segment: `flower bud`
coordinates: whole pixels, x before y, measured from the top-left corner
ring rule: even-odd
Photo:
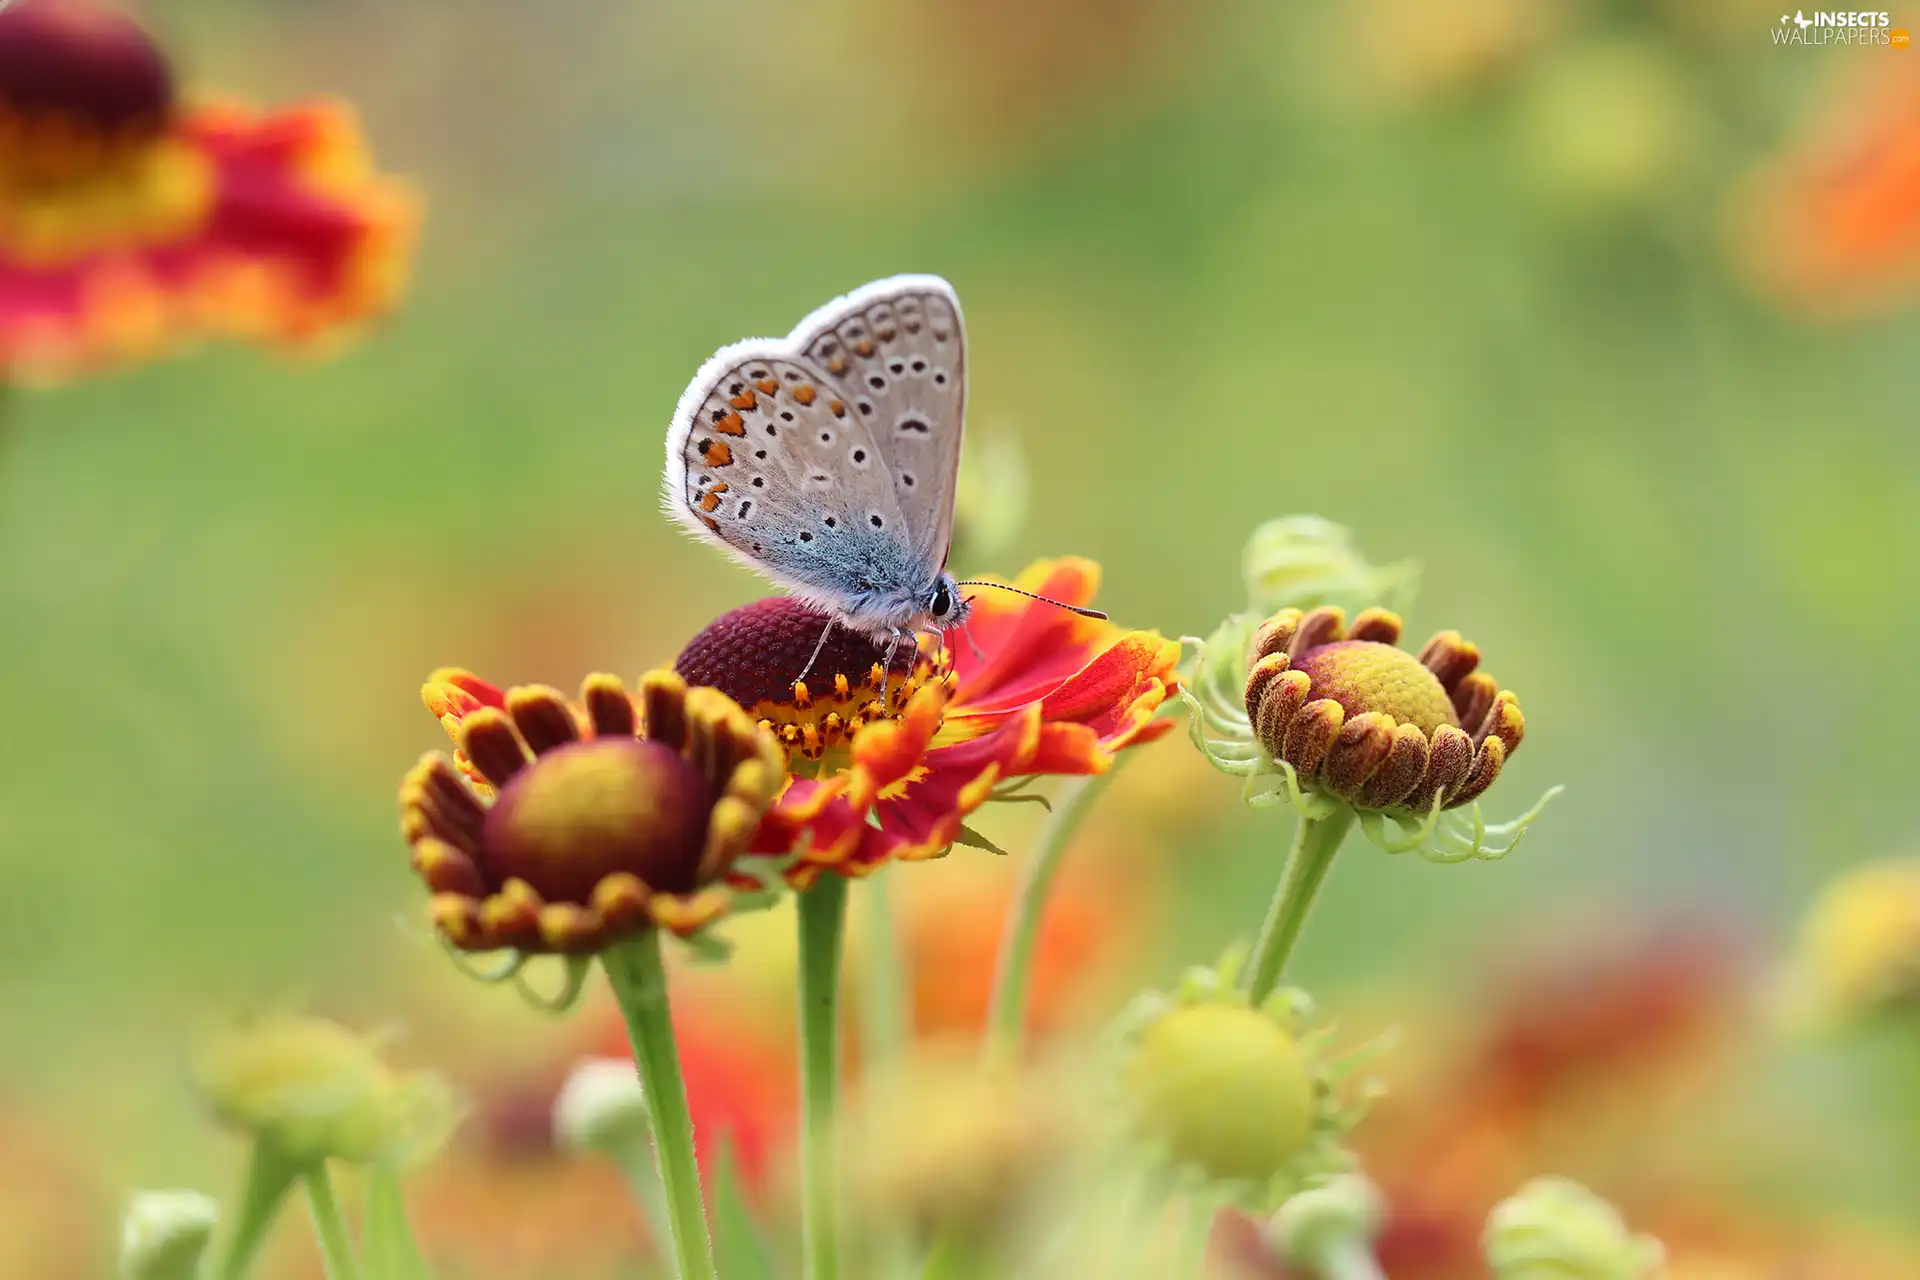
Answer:
[[[1264,616],[1285,608],[1307,610],[1332,605],[1354,613],[1373,606],[1404,608],[1417,584],[1419,566],[1410,560],[1383,566],[1372,566],[1354,547],[1348,529],[1315,515],[1298,515],[1272,519],[1255,530],[1242,551],[1242,569],[1251,608]]]
[[[1125,1077],[1141,1130],[1164,1141],[1174,1159],[1216,1179],[1267,1179],[1305,1149],[1313,1124],[1313,1086],[1305,1057],[1288,1031],[1252,1008],[1230,1004],[1202,1004],[1173,1009],[1142,1029]]]
[[[1322,1185],[1298,1192],[1287,1200],[1268,1224],[1266,1235],[1275,1253],[1296,1265],[1329,1272],[1327,1261],[1370,1244],[1385,1216],[1386,1206],[1377,1186],[1359,1173],[1334,1177]]]
[[[644,1091],[632,1061],[615,1057],[585,1058],[573,1068],[555,1099],[552,1111],[553,1135],[558,1146],[575,1150],[614,1153],[648,1141],[650,1119]]]
[[[283,1015],[255,1020],[207,1041],[195,1064],[195,1081],[217,1115],[294,1161],[406,1162],[426,1156],[443,1144],[457,1119],[457,1107],[447,1083],[431,1072],[398,1073],[390,1068],[378,1056],[378,1044],[322,1018]]]
[[[1801,924],[1793,955],[1778,992],[1779,1012],[1790,1029],[1840,1028],[1883,1013],[1920,1011],[1920,857],[1882,859],[1851,868],[1823,889]]]
[[[219,1206],[212,1198],[191,1189],[135,1192],[123,1219],[119,1271],[124,1280],[194,1280],[202,1256],[218,1222]]]
[[[1371,1095],[1371,1081],[1350,1089],[1351,1078],[1376,1054],[1377,1044],[1329,1056],[1324,1030],[1308,1028],[1312,1003],[1300,992],[1282,989],[1256,1007],[1219,972],[1198,968],[1185,974],[1174,995],[1149,992],[1135,1000],[1118,1024],[1122,1053],[1119,1080],[1126,1123],[1152,1156],[1252,1209],[1269,1211],[1308,1182],[1348,1168],[1352,1159],[1340,1142],[1364,1114]]]
[[[1652,1280],[1665,1272],[1663,1246],[1651,1237],[1632,1234],[1613,1205],[1579,1184],[1565,1178],[1543,1177],[1532,1181],[1489,1213],[1483,1238],[1484,1251],[1495,1280]]]

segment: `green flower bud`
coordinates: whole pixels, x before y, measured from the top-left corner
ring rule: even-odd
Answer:
[[[1651,1237],[1633,1234],[1613,1205],[1579,1184],[1565,1178],[1545,1177],[1533,1180],[1514,1195],[1496,1206],[1487,1219],[1483,1240],[1486,1259],[1497,1280],[1654,1280],[1665,1272],[1663,1246]]]
[[[254,1020],[207,1041],[193,1066],[196,1083],[216,1114],[298,1164],[332,1158],[355,1162],[407,1162],[428,1156],[443,1143],[457,1121],[458,1107],[446,1082],[431,1072],[400,1073],[379,1058],[379,1043],[320,1018],[282,1015]]]
[[[1374,1046],[1330,1056],[1325,1030],[1306,1028],[1313,1005],[1300,993],[1283,989],[1256,1007],[1215,970],[1197,969],[1185,975],[1175,996],[1149,992],[1135,1001],[1118,1025],[1122,1054],[1118,1079],[1126,1124],[1152,1155],[1185,1177],[1256,1210],[1270,1210],[1304,1184],[1352,1165],[1341,1139],[1366,1111],[1370,1090],[1348,1088],[1351,1076],[1373,1056]]]
[[[1256,529],[1243,548],[1242,567],[1251,609],[1264,616],[1285,608],[1312,609],[1330,605],[1355,613],[1370,607],[1404,608],[1418,583],[1419,565],[1411,560],[1374,567],[1354,547],[1348,529],[1311,514],[1272,519]]]
[[[562,1147],[580,1151],[619,1152],[648,1141],[650,1125],[647,1101],[634,1063],[624,1058],[587,1058],[576,1065],[556,1097],[551,1115],[555,1140]]]
[[[1380,1192],[1370,1180],[1358,1173],[1336,1176],[1322,1185],[1298,1192],[1284,1203],[1268,1225],[1266,1236],[1275,1253],[1296,1265],[1323,1273],[1334,1273],[1337,1260],[1367,1248],[1385,1217],[1386,1206]]]
[[[219,1219],[219,1205],[210,1197],[192,1190],[136,1191],[123,1218],[119,1271],[124,1280],[192,1280]]]

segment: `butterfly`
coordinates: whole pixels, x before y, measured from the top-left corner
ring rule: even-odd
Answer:
[[[663,503],[698,539],[711,542],[830,618],[800,680],[806,678],[835,624],[889,642],[886,670],[898,645],[919,633],[963,628],[972,606],[960,587],[1004,584],[957,581],[948,569],[967,382],[965,330],[958,295],[939,276],[908,274],[873,281],[811,312],[787,337],[750,339],[725,346],[702,365],[680,400],[666,437]],[[1090,617],[1106,615],[1049,600]]]

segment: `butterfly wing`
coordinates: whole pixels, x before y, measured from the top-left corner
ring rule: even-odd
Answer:
[[[865,424],[887,465],[899,508],[906,518],[912,551],[929,581],[944,567],[951,538],[958,465],[963,438],[966,377],[964,325],[957,294],[945,280],[932,275],[900,275],[871,283],[815,311],[795,329],[788,340],[847,392],[855,416]]]
[[[908,526],[895,495],[894,474],[847,393],[788,339],[754,339],[724,348],[703,365],[683,395],[667,437],[663,500],[667,510],[703,540],[709,540],[813,605],[860,626],[883,628],[911,617],[925,584],[908,549]]]

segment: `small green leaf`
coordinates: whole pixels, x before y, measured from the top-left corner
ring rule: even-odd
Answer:
[[[397,1172],[391,1165],[378,1165],[371,1171],[367,1184],[362,1246],[366,1280],[431,1280],[432,1273],[415,1240],[407,1220]]]
[[[768,1244],[754,1220],[740,1185],[730,1136],[722,1136],[713,1177],[715,1245],[719,1272],[731,1280],[779,1280],[779,1272]]]
[[[959,846],[986,850],[998,855],[1006,856],[1007,852],[988,838],[969,826],[963,824],[959,835],[953,842]]]

